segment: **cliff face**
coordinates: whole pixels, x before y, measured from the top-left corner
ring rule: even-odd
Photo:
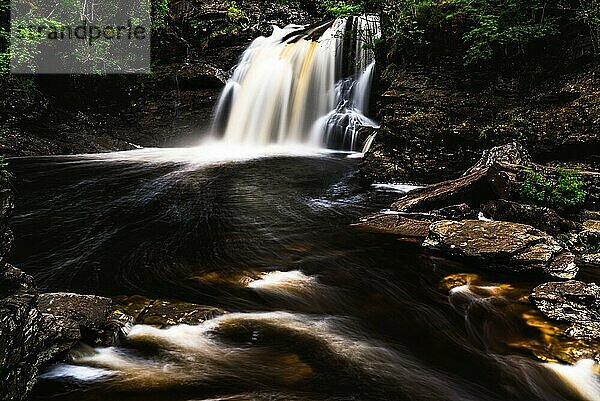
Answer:
[[[382,126],[376,144],[366,156],[362,166],[362,175],[368,181],[390,181],[431,183],[457,177],[478,159],[484,149],[508,143],[516,140],[527,147],[535,161],[576,161],[597,164],[600,144],[600,71],[597,65],[589,64],[536,85],[530,84],[525,87],[518,77],[478,73],[465,69],[459,62],[451,61],[429,64],[412,64],[399,67],[392,65],[382,72],[377,108]]]

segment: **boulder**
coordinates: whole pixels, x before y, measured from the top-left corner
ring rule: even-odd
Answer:
[[[38,308],[41,312],[64,317],[75,322],[81,327],[92,330],[98,329],[105,324],[110,313],[112,303],[111,299],[92,295],[83,295],[68,293],[45,293],[39,295],[38,304]]]
[[[566,282],[552,282],[543,284],[535,288],[529,298],[539,310],[550,319],[560,322],[565,322],[572,325],[563,333],[576,339],[600,339],[600,287],[594,283],[586,283],[579,281],[568,281]]]
[[[485,216],[497,220],[526,224],[546,232],[554,235],[560,233],[566,232],[577,229],[578,225],[574,222],[561,217],[557,212],[550,208],[519,203],[501,199],[485,202],[481,207],[481,210]]]
[[[121,335],[127,332],[128,328],[133,324],[134,318],[121,312],[114,312],[112,306],[112,299],[91,295],[83,295],[68,293],[46,293],[40,295],[38,301],[38,309],[43,313],[52,317],[47,319],[50,327],[55,331],[69,330],[73,325],[81,331],[80,339],[90,345],[103,346],[111,346],[117,343]]]
[[[491,267],[498,267],[515,271],[525,271],[541,273],[565,279],[573,278],[577,274],[578,269],[575,263],[575,256],[571,253],[558,241],[549,235],[528,225],[507,222],[495,221],[463,220],[465,221],[439,221],[431,224],[429,234],[423,244],[424,247],[454,256],[481,261]]]
[[[13,400],[24,400],[28,398],[35,383],[39,369],[43,364],[64,353],[80,339],[80,331],[77,324],[65,318],[43,313],[38,310],[37,306],[38,294],[33,285],[33,279],[18,269],[7,264],[0,276],[0,380],[3,384],[0,388],[0,399]]]

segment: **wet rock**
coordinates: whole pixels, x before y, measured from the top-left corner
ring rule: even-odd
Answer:
[[[456,205],[452,205],[435,210],[432,211],[431,214],[439,217],[446,220],[453,220],[476,219],[478,214],[468,205],[463,203]]]
[[[38,372],[42,365],[68,350],[80,337],[80,332],[78,326],[64,318],[42,313],[37,308],[38,294],[33,285],[33,279],[21,271],[9,265],[5,265],[0,277],[0,380],[3,384],[0,388],[0,399],[13,400],[23,400],[28,398],[35,383]]]
[[[100,328],[105,324],[110,313],[112,303],[111,299],[92,295],[83,295],[68,293],[45,293],[39,295],[38,306],[41,312],[64,317],[75,322],[80,326],[91,330]]]
[[[568,279],[575,277],[578,271],[575,261],[575,255],[567,251],[562,244],[547,234],[530,226],[507,222],[493,222],[475,220],[441,221],[432,223],[429,234],[422,246],[454,256],[481,261],[491,267],[497,267],[517,271],[528,271],[548,274],[556,277]]]
[[[419,220],[412,218],[408,218],[398,214],[378,214],[361,219],[361,223],[354,225],[367,231],[398,235],[398,236],[408,238],[425,238],[429,232],[429,227],[432,221],[430,220]]]
[[[478,204],[484,201],[491,199],[494,195],[489,186],[486,176],[486,171],[483,170],[452,180],[430,185],[410,191],[402,198],[392,205],[392,209],[404,212],[427,211],[445,207],[449,205],[464,203],[469,204]]]
[[[556,234],[577,229],[578,225],[574,222],[561,217],[557,212],[550,208],[524,204],[501,199],[485,202],[481,207],[481,210],[485,216],[497,220],[526,224],[551,234]]]
[[[114,304],[114,310],[132,316],[136,324],[143,324],[164,327],[180,324],[197,325],[226,312],[218,308],[183,302],[163,300],[156,300],[150,299],[140,296],[121,296],[113,298]]]
[[[72,333],[72,326],[77,327],[80,331],[79,339],[91,345],[111,346],[118,342],[120,336],[133,319],[124,315],[116,315],[112,313],[112,299],[91,295],[83,295],[68,293],[45,293],[39,295],[38,307],[41,312],[52,317],[48,319],[49,331]],[[63,338],[69,335],[62,335]]]
[[[0,189],[0,221],[4,222],[11,214],[14,207],[14,200],[12,192],[8,189]]]
[[[577,339],[600,339],[600,287],[593,283],[586,283],[579,281],[545,283],[535,288],[529,298],[541,312],[550,319],[571,324],[564,334]]]

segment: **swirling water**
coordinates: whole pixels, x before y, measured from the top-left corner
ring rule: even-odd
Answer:
[[[344,154],[301,149],[240,150],[234,158],[219,157],[219,147],[207,147],[175,150],[144,150],[101,155],[11,159],[18,209],[12,221],[17,240],[10,260],[36,277],[39,286],[46,291],[72,291],[105,295],[139,294],[221,307],[231,312],[197,326],[181,325],[166,329],[134,325],[126,341],[116,347],[83,351],[71,362],[53,366],[43,372],[35,396],[41,400],[529,400],[599,399],[598,380],[587,363],[571,367],[541,364],[508,345],[535,334],[520,321],[517,299],[534,284],[524,282],[502,287],[507,277],[487,275],[487,286],[460,286],[449,291],[439,284],[450,274],[470,272],[470,268],[426,255],[415,245],[399,243],[394,237],[358,231],[350,225],[361,216],[384,208],[399,196],[404,186],[361,187],[355,175],[359,161]],[[203,280],[217,273],[222,280]]]

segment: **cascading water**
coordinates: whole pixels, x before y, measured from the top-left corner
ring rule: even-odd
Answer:
[[[226,142],[262,145],[270,143],[302,143],[344,150],[356,150],[360,148],[359,131],[362,126],[374,127],[378,124],[366,117],[375,63],[374,53],[370,45],[381,35],[378,16],[365,15],[358,17],[341,18],[334,21],[310,27],[290,25],[282,29],[275,27],[271,37],[258,37],[244,53],[226,86],[217,105],[216,114],[213,130],[215,136],[223,137]]]

